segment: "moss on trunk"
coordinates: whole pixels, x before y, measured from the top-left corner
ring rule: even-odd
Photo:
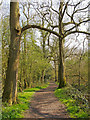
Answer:
[[[5,86],[4,84],[3,99],[2,97],[3,102],[9,102],[7,103],[11,104],[16,102],[17,90],[17,86],[18,72],[19,56],[20,44],[21,28],[20,29],[19,18],[20,17],[19,10],[19,3],[17,2],[10,2],[10,33],[11,31],[10,43],[9,54],[8,63],[6,75]]]

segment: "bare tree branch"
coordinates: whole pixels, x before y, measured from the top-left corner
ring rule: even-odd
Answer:
[[[72,16],[74,16],[74,14],[78,12],[79,11],[80,11],[84,10],[88,8],[90,4],[89,3],[86,7],[79,9],[77,9],[77,10],[73,12]]]
[[[75,26],[65,31],[65,33],[70,31],[79,26],[83,23],[89,22],[90,20],[89,18],[88,20],[82,21],[78,23],[75,23]],[[74,24],[73,22],[67,22],[69,23],[64,23],[64,27],[65,25]]]
[[[62,20],[65,14],[65,12],[67,8],[68,4],[70,0],[68,0],[68,1],[65,6],[64,10],[62,14]]]
[[[21,32],[22,32],[26,30],[31,28],[35,28],[47,31],[59,37],[60,36],[59,33],[56,32],[50,29],[46,28],[36,25],[28,25],[24,26],[21,30]]]
[[[69,32],[68,33],[64,35],[64,38],[69,35],[71,34],[78,33],[82,33],[88,35],[90,35],[90,33],[83,31],[79,31],[78,30]]]

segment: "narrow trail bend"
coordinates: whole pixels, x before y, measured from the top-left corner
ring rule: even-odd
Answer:
[[[31,100],[30,105],[30,109],[25,112],[24,114],[24,118],[69,118],[69,116],[66,110],[66,107],[58,100],[59,99],[55,97],[54,92],[54,91],[57,87],[58,86],[54,83],[50,83],[50,84],[47,88],[43,89],[40,89],[42,90],[36,92],[33,99]]]

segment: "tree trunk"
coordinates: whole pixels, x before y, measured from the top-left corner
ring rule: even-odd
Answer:
[[[21,81],[17,81],[19,82],[19,91],[22,92],[22,85]]]
[[[58,88],[64,87],[66,83],[65,72],[64,64],[63,51],[63,43],[62,39],[59,39],[59,64],[58,68],[59,66],[58,71],[58,78],[59,84]]]
[[[19,16],[20,18],[19,9],[19,3],[17,2],[10,2],[10,28],[11,36],[9,52],[8,65],[6,75],[5,86],[4,84],[3,99],[2,97],[3,102],[9,102],[7,103],[12,104],[14,101],[14,103],[16,102],[17,90],[17,86],[18,72],[19,56],[20,50],[19,52],[20,48],[20,42],[21,30],[19,22]]]
[[[64,29],[62,23],[63,25],[62,18],[63,8],[63,4],[64,0],[63,0],[60,2],[59,13],[59,35],[60,33],[59,42],[59,63],[58,68],[59,66],[58,71],[58,78],[59,84],[58,88],[64,87],[66,83],[65,73],[64,62],[64,58],[63,45],[63,33]]]
[[[42,70],[41,81],[42,84],[44,81],[44,70]]]
[[[23,75],[24,81],[24,88],[27,88],[27,83],[28,85],[27,80],[27,57],[26,59],[27,55],[27,51],[26,40],[26,32],[25,30],[24,37],[24,51],[23,60],[24,64],[22,65],[24,65],[23,69],[23,73],[24,77]]]
[[[24,89],[28,88],[27,87],[27,82],[24,78]]]
[[[55,72],[55,83],[57,81],[57,77],[56,66],[56,60],[54,60]]]
[[[44,59],[46,57],[45,52],[45,38],[43,36],[43,49]]]
[[[79,66],[79,73],[78,84],[79,88],[80,87],[81,77],[81,71],[80,73],[81,65],[81,57],[80,55]]]
[[[45,31],[41,31],[41,33],[43,41],[42,43],[43,51],[44,59],[46,57],[45,52],[45,43],[46,39],[45,35]],[[44,19],[42,19],[42,25],[44,28]]]

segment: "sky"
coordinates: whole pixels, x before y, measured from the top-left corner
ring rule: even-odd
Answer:
[[[0,6],[0,10],[4,16],[8,16],[10,11],[10,0],[5,0],[7,1],[3,0],[3,7],[1,8]],[[80,42],[84,40],[85,36],[85,35],[80,34],[80,36],[78,38]],[[20,2],[24,1],[22,2],[31,1],[35,1],[33,2],[37,1],[40,2],[43,0],[19,0]],[[53,6],[56,6],[58,1],[60,0],[52,0],[53,2]],[[73,45],[74,45],[78,43],[75,41],[73,41],[70,46],[73,47]],[[86,30],[86,26],[82,25],[81,28],[82,30]],[[88,2],[88,0],[84,0],[84,3],[82,4],[87,4]],[[39,39],[40,35],[38,31],[38,29],[36,33],[38,36]],[[72,39],[70,40],[68,36],[66,39],[67,41],[69,39],[70,42]],[[70,0],[76,2],[79,0]],[[75,36],[73,35],[69,36],[72,38]],[[86,47],[87,45],[87,39],[86,41]],[[66,44],[71,44],[69,42]],[[14,2],[17,0],[13,0]],[[0,17],[1,19],[1,15],[0,13]],[[66,1],[68,0],[64,0]],[[0,1],[1,1],[2,0],[0,0]],[[48,1],[49,0],[47,0],[47,1]],[[82,46],[82,45],[81,44],[81,46]]]

